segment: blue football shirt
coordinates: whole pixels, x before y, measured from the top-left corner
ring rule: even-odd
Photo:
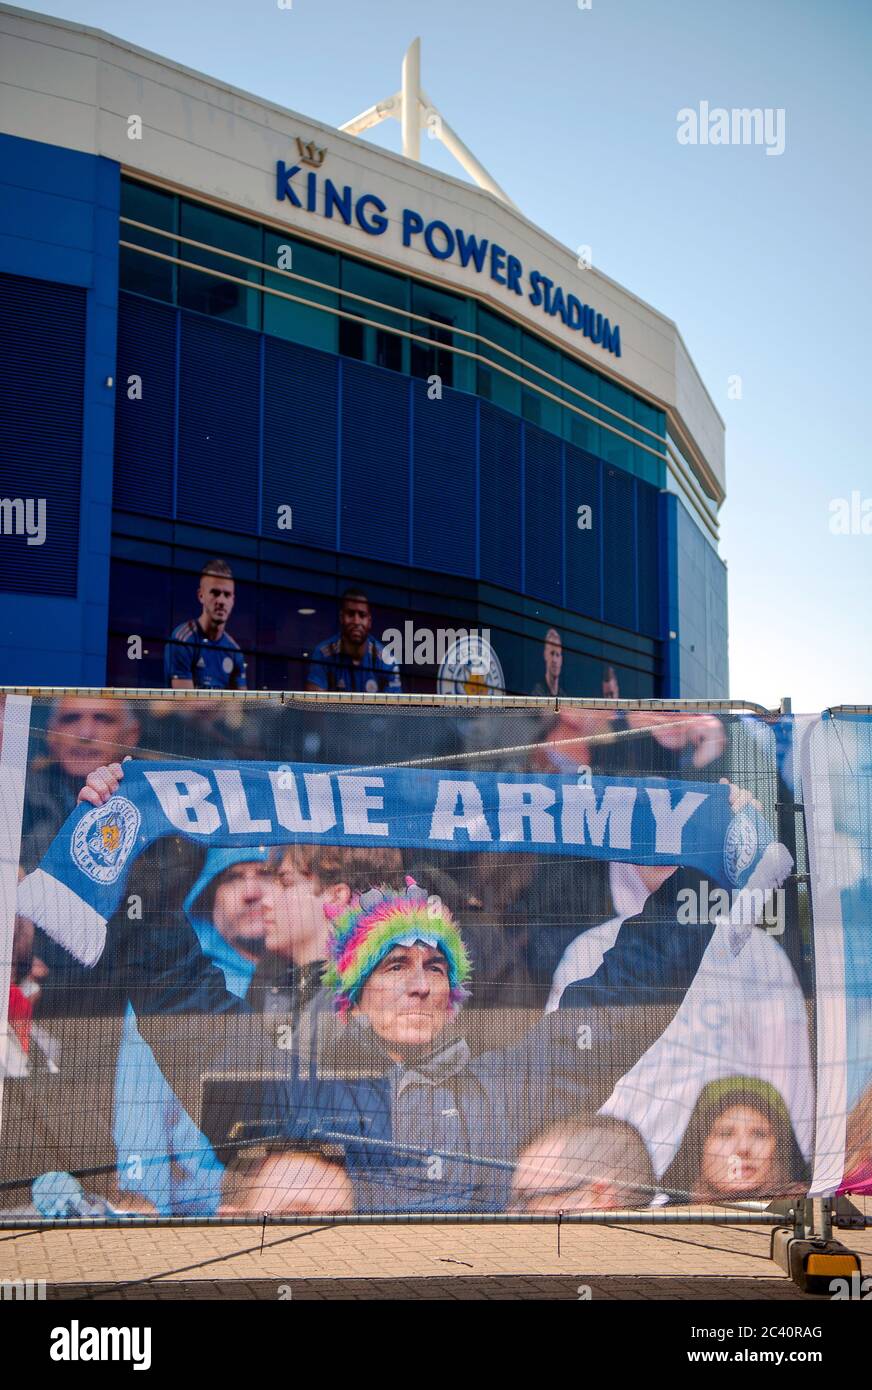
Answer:
[[[338,634],[316,645],[312,653],[307,681],[319,690],[358,693],[401,692],[402,688],[399,671],[396,664],[384,658],[382,644],[373,638],[368,639],[361,661],[357,664],[342,649],[340,636]]]
[[[246,689],[246,668],[243,653],[234,639],[225,631],[217,638],[213,640],[207,638],[197,620],[188,620],[177,627],[165,645],[164,660],[166,686],[171,686],[173,678],[192,680],[194,687],[201,689]]]

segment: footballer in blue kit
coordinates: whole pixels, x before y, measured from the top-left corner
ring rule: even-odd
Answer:
[[[170,688],[225,689],[246,690],[246,666],[242,650],[225,629],[235,601],[235,586],[231,570],[225,561],[217,559],[209,562],[201,574],[198,595],[202,611],[198,618],[185,621],[176,627],[166,644],[164,654],[165,682]]]
[[[384,657],[382,643],[371,637],[372,617],[368,597],[359,590],[348,589],[341,597],[339,612],[340,632],[319,644],[312,651],[306,686],[307,691],[375,693],[388,691],[394,693],[403,691],[397,665]]]

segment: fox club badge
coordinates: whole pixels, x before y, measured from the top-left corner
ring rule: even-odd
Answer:
[[[71,855],[76,865],[93,881],[101,885],[109,885],[117,880],[132,850],[140,827],[141,817],[135,805],[125,797],[113,796],[104,805],[94,808],[82,817],[75,829],[71,843]]]
[[[753,863],[757,855],[759,842],[757,826],[754,819],[746,810],[733,817],[728,826],[724,843],[724,866],[728,879],[734,886],[738,885],[744,873]]]
[[[503,671],[497,655],[487,639],[482,635],[474,632],[456,640],[449,649],[439,670],[438,689],[439,694],[488,695],[503,694],[505,687]]]

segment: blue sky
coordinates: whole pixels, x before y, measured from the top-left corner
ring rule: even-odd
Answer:
[[[56,0],[33,8],[105,30],[332,125],[340,123],[397,89],[404,48],[416,34],[423,38],[423,84],[448,119],[529,218],[571,247],[591,245],[594,264],[675,320],[727,427],[727,502],[722,511],[721,553],[729,565],[731,694],[770,704],[790,694],[798,711],[872,700],[872,652],[866,617],[872,589],[872,535],[832,535],[829,505],[834,498],[872,498],[872,456],[868,440],[870,272],[870,108],[867,95],[872,39],[872,7],[864,0],[657,0],[594,0],[586,11],[570,0],[294,0],[289,10],[265,0]],[[785,109],[785,152],[773,158],[760,146],[682,146],[676,139],[678,110],[700,104]],[[454,174],[459,172],[437,142],[423,140],[423,159]],[[398,150],[399,126],[389,121],[369,137]],[[728,377],[741,376],[742,399],[728,399]]]

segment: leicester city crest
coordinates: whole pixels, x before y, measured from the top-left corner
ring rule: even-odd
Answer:
[[[77,866],[93,881],[102,885],[109,885],[117,880],[133,848],[140,825],[140,814],[134,804],[125,797],[113,796],[104,805],[94,808],[82,817],[75,829],[71,844],[71,855]]]
[[[755,820],[746,810],[733,817],[727,829],[724,845],[724,866],[728,879],[734,886],[738,885],[742,877],[754,862],[758,851],[758,832]]]
[[[438,690],[440,694],[459,694],[472,696],[502,694],[505,688],[501,664],[487,637],[474,629],[453,642],[446,654],[439,671]]]

